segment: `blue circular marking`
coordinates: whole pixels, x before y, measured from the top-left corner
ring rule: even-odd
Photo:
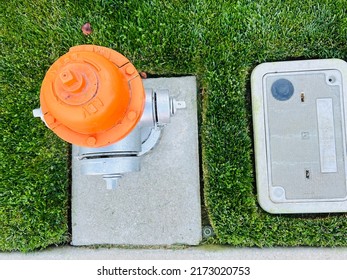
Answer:
[[[272,84],[271,89],[272,94],[275,99],[281,101],[285,101],[291,98],[294,92],[294,87],[292,83],[289,80],[285,79],[281,79],[277,80]]]

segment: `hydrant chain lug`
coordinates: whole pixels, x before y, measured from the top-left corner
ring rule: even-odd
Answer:
[[[140,157],[152,150],[159,143],[163,127],[169,123],[171,118],[178,110],[186,107],[185,102],[171,98],[167,89],[144,89],[141,78],[136,69],[124,56],[114,50],[103,47],[90,45],[72,47],[69,52],[57,60],[49,69],[43,81],[40,96],[41,107],[33,111],[34,117],[40,117],[45,124],[61,138],[79,147],[77,158],[80,163],[80,172],[85,175],[100,175],[105,180],[107,189],[117,189],[119,179],[126,173],[140,171]],[[72,55],[78,57],[78,60],[70,59]]]

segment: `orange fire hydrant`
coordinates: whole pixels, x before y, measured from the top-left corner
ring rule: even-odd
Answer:
[[[178,108],[185,108],[185,103],[170,98],[167,90],[144,89],[141,78],[133,64],[121,54],[109,48],[91,45],[73,46],[69,52],[59,58],[49,69],[43,81],[40,94],[41,109],[34,109],[34,116],[40,117],[51,130],[65,141],[80,147],[78,159],[81,159],[82,173],[89,175],[102,175],[107,182],[108,188],[114,188],[123,173],[140,170],[138,156],[142,155],[154,147],[158,141],[162,128]]]

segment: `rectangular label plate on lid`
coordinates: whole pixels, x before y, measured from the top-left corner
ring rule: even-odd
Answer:
[[[334,122],[333,109],[333,103],[331,98],[322,98],[316,100],[317,108],[318,131],[319,139],[320,161],[321,168],[321,172],[325,173],[332,172],[337,172],[337,162],[335,142]]]

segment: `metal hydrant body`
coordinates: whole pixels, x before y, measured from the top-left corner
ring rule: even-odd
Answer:
[[[79,147],[78,158],[81,164],[81,173],[87,175],[101,175],[107,181],[107,188],[112,189],[116,187],[118,179],[125,173],[132,172],[140,170],[140,157],[152,149],[158,142],[163,127],[170,122],[170,117],[175,113],[176,109],[185,108],[185,102],[170,98],[168,90],[144,89],[141,78],[135,67],[123,55],[109,48],[91,45],[82,45],[71,48],[69,52],[58,59],[47,72],[42,84],[40,95],[41,108],[33,111],[35,117],[40,117],[51,130],[64,140]]]

